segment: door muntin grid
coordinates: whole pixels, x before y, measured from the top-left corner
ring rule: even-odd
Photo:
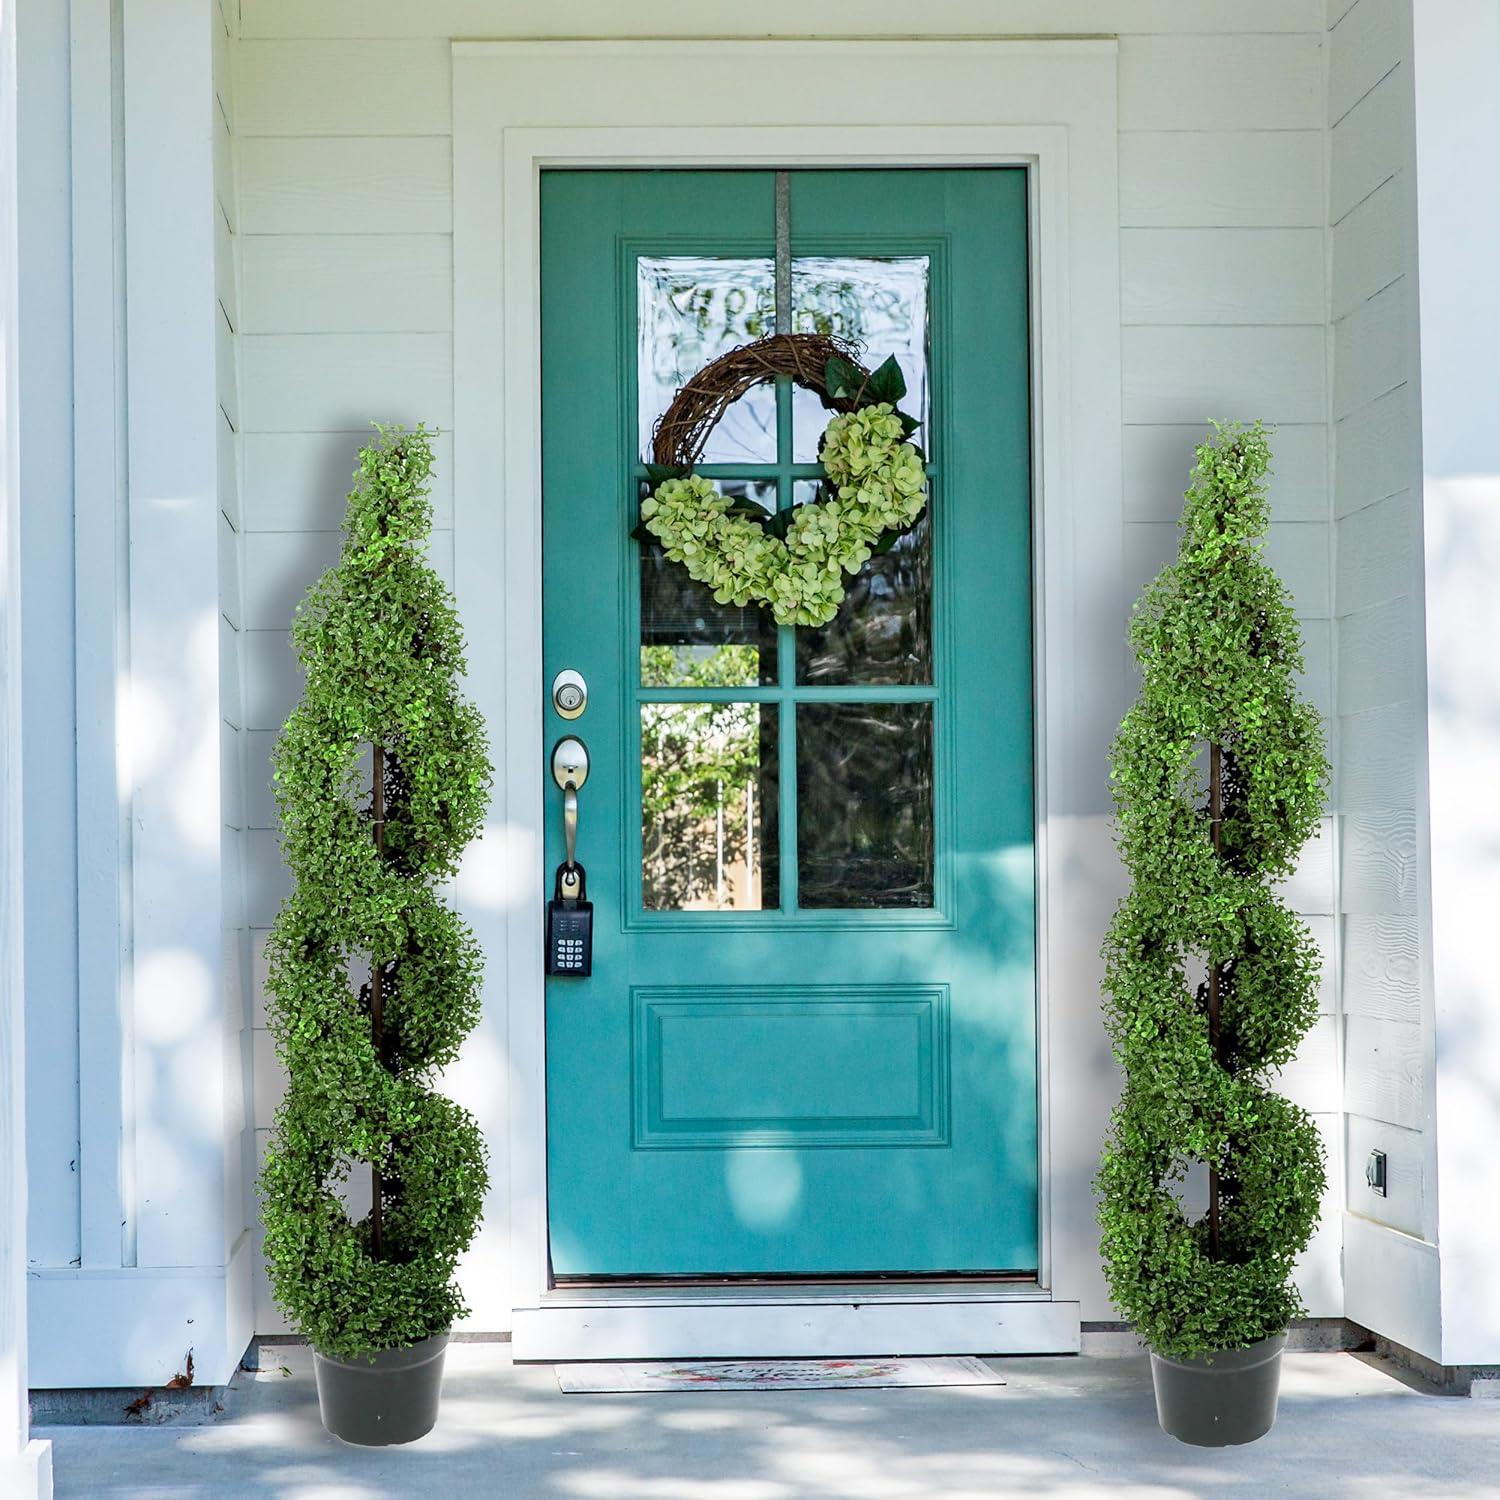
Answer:
[[[899,246],[851,254],[821,245],[792,259],[792,327],[858,338],[875,361],[894,353],[908,384],[902,407],[923,419],[915,438],[929,458],[929,505],[915,528],[851,578],[837,619],[820,628],[776,627],[766,610],[718,605],[651,541],[634,546],[629,609],[634,713],[627,713],[626,781],[636,797],[637,858],[626,860],[628,924],[786,920],[802,923],[890,921],[947,925],[944,784],[948,750],[941,694],[941,555],[940,441],[932,434],[934,311],[940,307],[941,245]],[[652,424],[677,387],[708,360],[769,329],[775,310],[772,262],[762,257],[642,249],[628,257],[627,335],[634,340],[628,483],[634,505],[649,488],[644,465]],[[732,408],[698,470],[768,509],[783,509],[815,498],[822,472],[814,454],[829,415],[811,394],[777,381],[747,413]],[[862,746],[841,746],[819,730],[826,721],[861,735]],[[683,730],[691,723],[705,736],[696,743]]]

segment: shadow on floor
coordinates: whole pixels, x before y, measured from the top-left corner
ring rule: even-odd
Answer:
[[[276,1497],[280,1500],[382,1500],[387,1497],[457,1500],[478,1496],[544,1500],[975,1500],[1009,1496],[1138,1496],[1161,1500],[1209,1495],[1410,1496],[1500,1496],[1500,1403],[1423,1396],[1366,1363],[1342,1354],[1288,1355],[1279,1423],[1266,1440],[1242,1449],[1194,1450],[1166,1438],[1156,1426],[1147,1365],[1143,1359],[1056,1358],[996,1360],[1006,1386],[872,1391],[562,1395],[551,1366],[512,1366],[505,1345],[457,1344],[450,1349],[442,1416],[435,1432],[405,1449],[363,1450],[339,1444],[320,1427],[308,1351],[290,1347],[233,1393],[225,1419],[207,1428],[55,1428],[37,1433],[52,1440],[59,1500],[163,1500],[167,1497]]]

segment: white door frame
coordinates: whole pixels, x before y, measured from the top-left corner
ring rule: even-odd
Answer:
[[[508,1213],[509,1247],[482,1241],[469,1278],[493,1273],[479,1321],[508,1316],[520,1358],[923,1352],[1023,1352],[1077,1349],[1080,1301],[1101,1301],[1090,1185],[1111,1092],[1098,1005],[1098,946],[1118,884],[1108,832],[1104,758],[1123,682],[1120,346],[1115,43],[1086,40],[1033,42],[455,42],[453,49],[455,349],[455,589],[470,643],[470,688],[492,728],[498,779],[490,821],[459,890],[489,960],[485,1000],[489,1098],[468,1082],[496,1160],[491,1212]],[[550,1288],[547,1254],[542,926],[543,732],[540,437],[539,172],[546,166],[1014,165],[1031,168],[1034,354],[1040,1197],[1040,1272],[1036,1286],[764,1289],[590,1292]]]

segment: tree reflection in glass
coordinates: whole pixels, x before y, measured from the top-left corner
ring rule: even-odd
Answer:
[[[902,370],[908,390],[901,407],[924,424],[914,439],[931,454],[925,427],[928,416],[928,303],[929,257],[797,256],[792,265],[793,331],[836,335],[861,343],[873,363],[894,355]],[[815,394],[799,388],[793,395],[793,457],[796,462],[815,462],[829,414]]]
[[[770,258],[722,258],[699,256],[643,256],[637,258],[638,334],[638,420],[641,459],[650,461],[652,427],[680,387],[712,360],[775,329],[774,266]],[[775,395],[770,384],[754,388],[728,409],[709,437],[700,461],[715,463],[776,462]]]
[[[930,505],[909,531],[895,538],[887,552],[871,557],[856,576],[846,579],[845,594],[835,618],[824,626],[797,629],[795,645],[797,683],[812,685],[925,685],[932,682],[933,549]],[[816,498],[817,483],[798,481],[793,489],[799,505]]]
[[[934,903],[933,711],[930,703],[851,704],[822,702],[797,705],[797,828],[799,905],[803,908],[930,908]]]
[[[777,631],[769,614],[754,603],[743,606],[716,603],[712,589],[690,578],[682,565],[669,562],[660,544],[652,539],[640,545],[640,679],[642,687],[679,687],[695,685],[694,669],[713,658],[717,673],[729,672],[716,686],[755,686],[775,683],[777,674]],[[749,480],[722,480],[719,488],[735,499],[748,499],[769,512],[776,508],[775,484]],[[731,655],[715,655],[719,647],[730,644],[746,648]]]
[[[760,910],[779,906],[777,827],[777,711],[775,705],[738,702],[642,703],[641,708],[642,880],[643,904],[647,910]],[[643,647],[643,667],[675,672],[681,685],[703,687],[737,685],[756,670],[756,648],[733,644],[717,647],[710,655],[688,666],[667,647]],[[659,664],[647,661],[654,652],[663,655]]]

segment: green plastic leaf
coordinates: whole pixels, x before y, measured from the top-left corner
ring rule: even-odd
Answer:
[[[486,1184],[486,1148],[475,1119],[436,1088],[437,1072],[452,1062],[479,1015],[482,955],[474,935],[444,894],[466,846],[483,825],[491,781],[483,719],[462,693],[463,638],[451,594],[429,565],[431,433],[389,426],[361,450],[355,486],[348,499],[341,557],[310,589],[293,621],[292,638],[305,673],[305,688],[272,753],[282,851],[294,884],[266,940],[268,1021],[288,1077],[260,1179],[267,1270],[276,1299],[294,1327],[322,1351],[345,1359],[409,1345],[449,1328],[465,1311],[454,1277],[456,1262],[477,1230]],[[379,1244],[369,1215],[351,1222],[342,1193],[352,1172],[368,1178],[378,1168],[385,1184]],[[375,838],[369,777],[375,764],[383,767],[382,839]],[[378,1046],[371,1021],[374,984],[380,983],[384,1017]]]
[[[1114,1302],[1156,1352],[1176,1359],[1246,1347],[1282,1331],[1302,1310],[1293,1270],[1317,1223],[1326,1167],[1313,1118],[1271,1086],[1318,1015],[1320,953],[1309,929],[1284,901],[1285,882],[1318,827],[1329,773],[1321,717],[1300,693],[1301,633],[1288,591],[1264,560],[1269,442],[1259,423],[1247,428],[1219,425],[1199,448],[1182,516],[1178,555],[1144,591],[1129,631],[1140,672],[1140,692],[1109,753],[1116,840],[1131,882],[1105,940],[1105,1020],[1125,1081],[1097,1178],[1105,1273]],[[1218,1221],[1184,1207],[1178,1191],[1191,1172],[1205,1166],[1225,1184]]]
[[[857,397],[866,384],[865,376],[858,366],[843,357],[835,355],[829,358],[825,367],[825,383],[828,395],[834,398],[851,400]]]
[[[907,388],[904,375],[894,355],[888,357],[871,373],[866,392],[866,399],[875,402],[887,402],[894,406],[906,394]]]

